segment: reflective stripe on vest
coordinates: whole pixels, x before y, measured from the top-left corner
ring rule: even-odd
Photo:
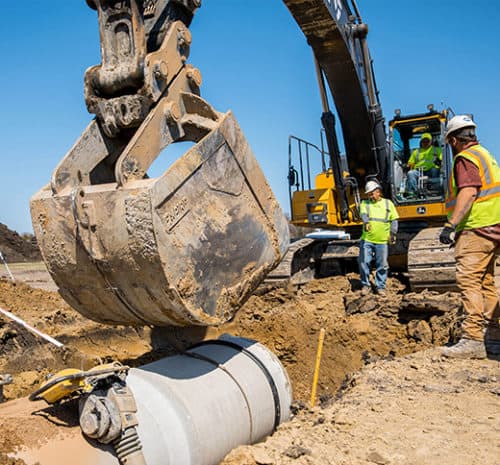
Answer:
[[[478,167],[482,185],[475,201],[480,202],[495,196],[500,195],[500,179],[496,179],[493,171],[493,167],[489,157],[476,149],[470,148],[461,152],[456,156],[463,156],[474,163]],[[450,212],[456,204],[456,197],[457,193],[456,184],[454,178],[454,168],[449,184],[449,196],[446,202],[446,208],[447,212]]]
[[[480,175],[481,182],[481,186],[473,203],[469,211],[460,222],[456,226],[456,231],[475,229],[493,225],[500,224],[500,169],[495,159],[486,149],[477,144],[470,148],[461,152],[455,157],[452,175],[450,178],[449,195],[446,204],[449,218],[453,209],[456,205],[456,197],[458,193],[455,178],[455,168],[458,157],[462,157],[471,162],[477,167]]]
[[[375,221],[379,222],[388,223],[389,221],[389,214],[390,212],[388,199],[384,199],[385,201],[386,210],[386,214],[385,218],[372,218],[370,215],[370,204],[369,202],[365,202],[368,218],[369,221]]]
[[[432,160],[429,158],[426,159],[424,155],[423,160],[425,161],[434,162],[434,161],[437,157],[437,149],[434,145],[433,147]],[[415,165],[419,163],[421,161],[420,158],[421,149],[419,148],[418,147],[417,152],[415,159]],[[428,153],[426,152],[430,149],[426,149],[425,152]]]

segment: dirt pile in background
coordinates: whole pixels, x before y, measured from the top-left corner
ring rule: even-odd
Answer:
[[[25,239],[15,231],[10,230],[6,225],[0,223],[0,250],[8,263],[15,262],[24,262],[41,260],[41,255],[33,235],[27,234]]]

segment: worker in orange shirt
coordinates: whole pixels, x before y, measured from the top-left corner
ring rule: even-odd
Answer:
[[[457,115],[449,121],[445,135],[447,143],[451,146],[454,156],[452,173],[447,201],[448,219],[439,237],[441,243],[454,245],[455,249],[457,283],[462,293],[465,316],[462,326],[462,336],[457,344],[443,349],[442,354],[447,357],[481,359],[486,357],[488,352],[495,354],[500,353],[500,311],[498,293],[495,285],[494,270],[496,258],[500,253],[500,169],[494,157],[478,142],[475,131],[476,125],[468,115]]]

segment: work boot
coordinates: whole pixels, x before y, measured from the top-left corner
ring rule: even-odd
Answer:
[[[441,353],[445,357],[451,358],[468,359],[485,359],[487,355],[484,342],[480,340],[475,340],[464,338],[462,338],[458,343],[450,347],[446,347],[442,348]]]
[[[378,288],[377,293],[380,297],[386,297],[387,295],[387,293],[385,289],[379,289]]]
[[[361,295],[364,296],[365,296],[371,293],[371,288],[367,286],[363,286],[361,290]]]

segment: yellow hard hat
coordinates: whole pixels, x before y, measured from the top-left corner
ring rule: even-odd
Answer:
[[[421,135],[421,140],[428,139],[428,140],[432,141],[432,136],[431,134],[426,132]]]

